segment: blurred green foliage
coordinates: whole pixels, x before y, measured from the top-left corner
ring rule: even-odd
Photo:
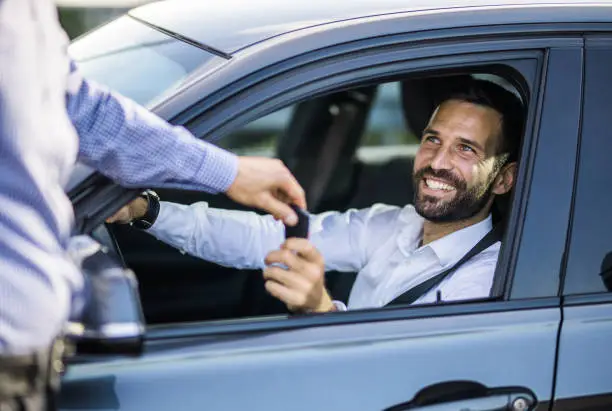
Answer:
[[[96,8],[74,7],[59,7],[58,11],[60,23],[71,39],[73,39],[97,26],[126,12],[128,8]]]
[[[60,23],[71,39],[73,39],[87,30],[87,27],[86,27],[82,9],[70,8],[58,8]]]

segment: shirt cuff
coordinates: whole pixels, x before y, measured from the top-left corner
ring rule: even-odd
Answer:
[[[238,173],[238,157],[234,154],[209,143],[206,143],[206,153],[205,158],[200,168],[196,174],[196,181],[204,182],[212,190],[217,193],[226,192],[233,183]]]
[[[157,233],[160,226],[161,225],[157,223],[161,220],[164,220],[168,211],[164,201],[160,201],[158,214],[157,217],[153,223],[148,229],[144,231],[155,236]],[[163,230],[163,224],[161,224],[162,228]]]
[[[347,307],[343,302],[335,300],[332,301],[336,309],[336,311],[340,312],[343,311],[348,311]]]

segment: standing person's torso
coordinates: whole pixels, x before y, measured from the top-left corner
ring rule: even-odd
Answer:
[[[62,190],[76,160],[78,148],[78,139],[66,113],[65,102],[69,65],[66,50],[68,40],[58,23],[55,6],[51,0],[0,0],[0,302],[0,353],[30,351],[38,347],[44,347],[59,329],[68,314],[71,289],[79,286],[82,280],[76,268],[67,257],[65,250],[73,218],[71,204]]]

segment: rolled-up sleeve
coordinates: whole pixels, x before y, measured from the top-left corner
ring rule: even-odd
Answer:
[[[79,160],[126,187],[161,187],[198,190],[214,193],[225,192],[233,182],[237,173],[237,156],[196,138],[184,128],[172,125],[130,100],[82,77],[78,71],[75,63],[71,61],[71,68],[68,82],[67,107],[69,115],[79,135]]]

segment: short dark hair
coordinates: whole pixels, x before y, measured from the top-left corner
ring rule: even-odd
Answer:
[[[498,154],[507,153],[510,155],[506,162],[512,162],[518,160],[518,153],[521,137],[523,132],[524,114],[524,108],[522,102],[515,94],[492,81],[471,78],[458,84],[446,93],[444,98],[440,100],[441,103],[451,100],[457,100],[491,108],[498,112],[502,117],[502,138],[501,143],[498,147]]]

